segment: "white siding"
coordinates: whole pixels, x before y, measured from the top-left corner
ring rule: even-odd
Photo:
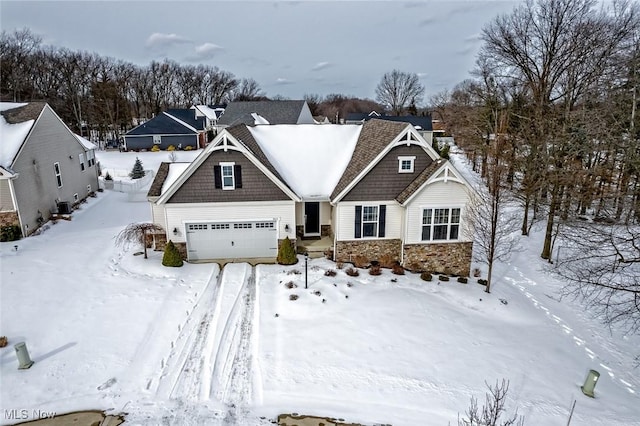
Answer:
[[[9,211],[15,211],[16,209],[14,204],[12,195],[11,194],[10,183],[8,179],[0,179],[0,211],[6,212]]]
[[[202,221],[206,222],[254,220],[263,220],[272,219],[277,221],[279,240],[287,236],[291,239],[295,239],[295,227],[293,226],[295,218],[295,201],[283,201],[279,202],[242,202],[211,204],[165,204],[167,236],[174,242],[185,242],[184,222]],[[176,227],[179,231],[178,235],[174,236],[172,231]],[[290,227],[288,235],[284,228],[288,223]]]
[[[321,202],[320,205],[320,221],[321,225],[331,225],[332,221],[331,220],[332,208],[329,202]]]
[[[151,206],[152,220],[153,223],[161,226],[166,230],[167,230],[165,219],[164,210],[165,212],[164,206],[158,205],[154,203],[150,203]]]
[[[421,192],[416,195],[407,206],[407,234],[405,240],[406,244],[423,243],[421,240],[422,213],[422,209],[428,207],[458,207],[462,208],[461,216],[462,226],[462,230],[459,241],[472,241],[469,226],[469,222],[466,218],[464,206],[465,207],[468,201],[469,197],[467,186],[450,180],[446,183],[442,182],[438,182],[425,186]]]
[[[402,239],[403,229],[404,208],[394,201],[369,201],[365,202],[342,202],[337,205],[335,209],[337,226],[333,226],[336,233],[336,239],[340,241],[355,239],[354,225],[355,223],[355,205],[386,205],[385,236],[383,239]]]

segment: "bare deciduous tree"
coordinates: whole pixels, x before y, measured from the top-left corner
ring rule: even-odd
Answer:
[[[144,251],[144,258],[147,259],[147,236],[150,232],[163,231],[165,230],[159,225],[152,223],[131,223],[115,237],[115,244],[124,248],[128,248],[130,244],[142,244]]]
[[[424,86],[420,83],[418,75],[414,73],[408,73],[397,70],[392,71],[384,74],[376,89],[377,100],[391,109],[392,113],[396,115],[400,115],[406,107],[412,104],[417,105],[422,101],[425,91]]]
[[[505,402],[509,387],[509,382],[503,379],[501,383],[496,382],[494,387],[485,382],[489,390],[485,395],[485,403],[482,408],[478,408],[478,401],[475,397],[471,397],[470,406],[466,413],[466,418],[458,419],[458,426],[524,426],[524,416],[518,416],[517,409],[513,415],[506,419],[500,419],[505,411]]]
[[[243,78],[240,82],[237,88],[231,93],[230,98],[231,101],[249,101],[262,100],[267,99],[265,95],[257,81],[251,78]]]
[[[631,333],[640,332],[640,226],[622,226],[613,224],[582,222],[565,226],[560,236],[561,244],[556,264],[556,272],[569,282],[563,289],[563,295],[579,297],[609,324],[619,323]]]

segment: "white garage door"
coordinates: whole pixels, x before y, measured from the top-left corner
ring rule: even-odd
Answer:
[[[186,223],[188,258],[190,260],[228,259],[240,258],[277,257],[277,235],[275,221],[247,221],[243,222]]]

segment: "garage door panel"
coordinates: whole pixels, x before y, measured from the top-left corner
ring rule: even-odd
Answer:
[[[189,260],[236,258],[277,257],[277,232],[274,221],[246,221],[244,222],[207,223],[187,223],[187,241]]]

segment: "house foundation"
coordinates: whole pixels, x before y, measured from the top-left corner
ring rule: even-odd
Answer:
[[[352,263],[356,262],[360,264],[368,264],[372,261],[381,261],[381,259],[391,259],[399,262],[402,248],[402,241],[399,239],[390,239],[388,240],[360,240],[338,241],[336,244],[335,261],[340,262],[348,262]]]
[[[13,212],[4,212],[0,213],[0,227],[7,226],[11,226],[15,225],[18,226],[20,225],[18,216],[17,212],[11,211]]]
[[[415,272],[422,271],[452,275],[465,276],[469,276],[472,257],[472,242],[460,242],[458,243],[414,244],[408,244],[404,246],[403,263],[404,267]]]

